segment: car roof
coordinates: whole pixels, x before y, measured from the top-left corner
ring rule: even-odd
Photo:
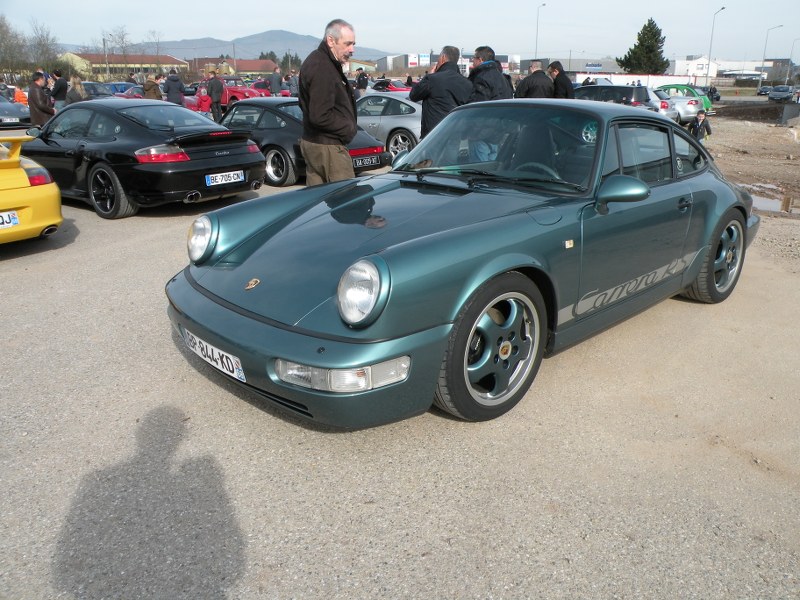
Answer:
[[[298,104],[299,100],[295,98],[283,96],[267,96],[263,97],[257,97],[244,99],[237,101],[236,105],[260,105],[271,106],[291,104]]]
[[[526,105],[547,106],[569,110],[593,115],[601,121],[607,121],[622,118],[651,121],[660,125],[673,122],[659,113],[615,103],[567,99],[509,99],[474,103],[463,105],[454,109],[455,111],[488,109],[499,106],[517,106]]]

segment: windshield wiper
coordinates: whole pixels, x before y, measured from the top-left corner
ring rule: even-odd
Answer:
[[[500,182],[506,182],[519,185],[537,185],[543,183],[553,184],[568,187],[577,191],[585,192],[589,189],[579,184],[577,184],[558,178],[536,178],[526,177],[522,178],[516,177],[508,177],[500,174],[477,170],[466,169],[461,171],[462,174],[472,175],[477,177],[471,177],[468,184],[473,186],[476,180],[485,179]]]

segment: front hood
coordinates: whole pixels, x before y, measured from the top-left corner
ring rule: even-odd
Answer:
[[[311,189],[282,195],[282,202],[296,197],[300,206],[278,220],[273,220],[211,265],[191,268],[193,277],[210,292],[244,309],[288,325],[295,325],[306,315],[336,294],[338,282],[345,269],[359,259],[401,244],[413,244],[417,239],[520,211],[530,210],[546,204],[549,198],[526,190],[522,191],[510,188],[468,187],[463,181],[429,176],[420,183],[415,176],[389,174],[364,180],[354,180],[345,185],[321,186],[311,200],[302,204],[303,194],[307,200]],[[247,290],[248,282],[258,279],[258,286]]]

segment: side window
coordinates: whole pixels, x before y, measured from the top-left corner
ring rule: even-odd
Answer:
[[[277,109],[295,118],[300,121],[304,120],[303,119],[303,114],[301,109],[298,103],[292,103],[294,104],[281,105]]]
[[[286,122],[277,115],[271,111],[265,110],[257,126],[258,129],[279,129],[286,126]]]
[[[89,110],[76,109],[67,111],[56,116],[52,125],[49,129],[51,135],[69,139],[75,139],[85,137],[88,132],[88,126],[93,113]]]
[[[602,180],[611,175],[618,174],[620,166],[619,161],[619,155],[616,128],[612,126],[609,130],[601,174]]]
[[[239,105],[233,108],[233,113],[230,118],[225,124],[228,127],[232,129],[237,128],[254,129],[263,110],[257,107]]]
[[[633,123],[621,125],[618,130],[622,159],[622,170],[623,174],[634,176],[651,185],[672,179],[672,164],[668,131],[655,126]]]
[[[122,126],[109,116],[102,114],[97,114],[91,124],[88,135],[91,138],[114,137],[122,132]]]
[[[676,169],[678,177],[688,176],[705,168],[707,161],[699,148],[684,137],[675,134],[674,139],[676,154]]]

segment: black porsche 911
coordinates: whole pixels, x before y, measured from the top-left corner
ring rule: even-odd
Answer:
[[[233,132],[198,113],[168,102],[114,98],[71,104],[61,110],[42,127],[31,128],[27,133],[37,138],[23,145],[22,153],[38,162],[50,172],[61,190],[62,196],[84,200],[103,218],[114,219],[134,215],[141,206],[152,206],[174,202],[196,202],[230,196],[262,186],[265,169],[264,160],[260,150],[244,132]]]
[[[266,169],[265,182],[274,186],[286,186],[294,184],[298,178],[305,175],[305,164],[299,145],[302,132],[303,114],[298,99],[288,97],[260,97],[244,100],[240,100],[227,111],[220,124],[237,131],[246,131],[259,146],[265,157]],[[385,151],[384,144],[359,127],[355,137],[347,146],[356,174],[366,171],[387,166],[391,163],[391,154]]]

